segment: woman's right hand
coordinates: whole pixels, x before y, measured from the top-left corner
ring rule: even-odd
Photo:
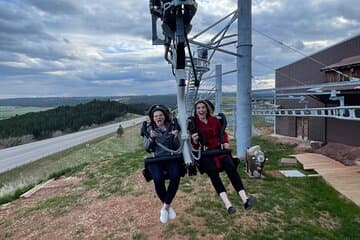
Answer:
[[[199,141],[199,134],[197,133],[193,133],[191,136],[194,143],[197,144]]]

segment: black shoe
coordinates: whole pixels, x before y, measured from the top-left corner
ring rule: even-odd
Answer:
[[[245,203],[244,204],[244,208],[247,212],[248,211],[253,208],[256,204],[256,197],[250,196],[249,197]]]
[[[227,210],[228,214],[230,215],[235,213],[236,211],[236,209],[232,206],[230,206]]]

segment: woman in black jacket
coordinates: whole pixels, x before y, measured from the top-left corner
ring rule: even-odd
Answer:
[[[171,121],[169,109],[162,105],[154,105],[149,109],[150,125],[147,129],[147,133],[144,138],[144,144],[145,150],[152,153],[154,157],[166,156],[172,154],[166,149],[177,150],[180,145],[178,137],[179,131]],[[177,160],[171,160],[169,157],[169,160],[147,163],[147,167],[151,173],[154,183],[156,192],[163,205],[160,211],[160,221],[165,224],[170,219],[174,219],[176,215],[175,211],[170,205],[175,196],[179,186],[181,174],[181,163]],[[167,189],[165,185],[165,171],[169,179],[169,184]]]

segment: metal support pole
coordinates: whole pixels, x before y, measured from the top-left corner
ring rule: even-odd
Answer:
[[[217,114],[221,112],[222,98],[222,65],[216,65],[215,73],[216,77],[216,95],[215,100],[216,98],[215,105],[215,114]]]
[[[237,78],[238,76],[237,82],[236,119],[236,142],[237,156],[244,159],[246,155],[247,148],[251,146],[251,50],[252,46],[251,31],[251,0],[238,0],[238,26],[237,67],[238,71]]]
[[[273,134],[277,134],[276,127],[276,120],[277,116],[276,115],[272,116],[274,117],[273,124]],[[274,92],[274,103],[275,109],[277,104],[276,90]]]
[[[185,48],[184,24],[183,15],[179,12],[176,16],[176,27],[175,38],[176,54],[175,52],[176,62],[175,77],[177,82],[178,88],[177,98],[178,112],[178,118],[181,130],[181,140],[183,144],[183,150],[182,148],[184,163],[188,165],[192,164],[192,159],[190,153],[191,150],[190,145],[189,135],[187,131],[187,121],[185,101],[185,80],[186,76],[185,67]]]
[[[185,86],[178,86],[177,100],[178,106],[178,118],[180,126],[181,130],[182,128],[181,135],[181,141],[183,141],[183,154],[184,162],[187,166],[192,164],[192,159],[190,154],[191,148],[189,143],[189,139],[190,137],[187,131],[186,132],[187,126],[187,121],[185,105],[185,99],[184,95],[185,91]],[[180,83],[184,79],[185,75],[185,71],[179,70],[177,70],[176,74],[177,82]]]

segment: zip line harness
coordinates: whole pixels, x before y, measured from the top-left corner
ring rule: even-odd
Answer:
[[[182,152],[181,151],[182,147],[181,143],[179,148],[175,150],[170,149],[157,141],[155,137],[154,143],[161,148],[169,153],[168,155],[157,156],[156,157],[152,151],[152,156],[148,157],[144,159],[144,165],[143,174],[146,181],[151,181],[152,177],[150,172],[148,168],[148,164],[157,162],[166,161],[180,161],[182,168],[182,176],[192,176],[197,175],[197,170],[203,175],[203,171],[200,166],[200,162],[201,158],[222,155],[229,155],[233,161],[236,169],[239,163],[239,159],[232,156],[230,149],[224,149],[224,135],[227,124],[226,116],[222,113],[220,113],[216,116],[219,120],[221,125],[219,132],[219,140],[221,145],[221,149],[207,150],[205,146],[205,139],[203,135],[200,130],[196,126],[196,122],[194,117],[189,117],[188,120],[190,132],[193,133],[197,132],[200,137],[200,144],[198,149],[193,149],[192,147],[191,155],[193,159],[193,164],[187,166],[184,161]],[[150,127],[153,131],[155,127],[153,122],[148,123],[147,121],[144,121],[141,130],[141,137],[151,138],[148,130]],[[175,117],[171,123],[174,130],[182,131]],[[165,173],[165,178],[168,178],[166,171]],[[224,169],[219,169],[220,172]]]

